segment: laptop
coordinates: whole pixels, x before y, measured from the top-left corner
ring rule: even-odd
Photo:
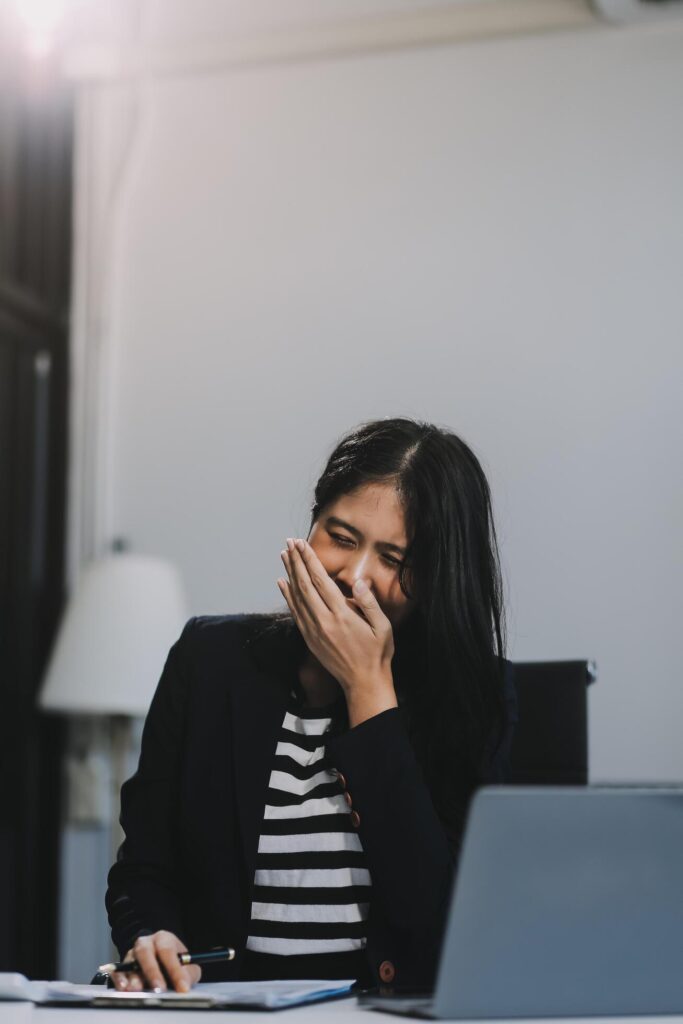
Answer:
[[[433,1019],[517,1018],[683,1014],[683,787],[499,787],[480,788],[472,801],[433,994],[429,997],[363,995],[360,1004],[387,1012]]]

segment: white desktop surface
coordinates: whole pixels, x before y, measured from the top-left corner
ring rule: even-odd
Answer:
[[[416,1018],[394,1016],[358,1007],[355,997],[347,999],[270,1012],[219,1010],[194,1010],[184,1011],[156,1009],[133,1009],[119,1010],[106,1008],[42,1007],[27,1003],[0,1002],[0,1024],[160,1024],[174,1021],[178,1024],[209,1024],[220,1017],[231,1024],[277,1024],[309,1024],[321,1020],[334,1024],[357,1024],[362,1016],[368,1022],[372,1019],[377,1024],[388,1024],[392,1019],[397,1022]],[[597,1024],[602,1021],[612,1024],[683,1024],[683,1014],[650,1017],[562,1018],[562,1024]],[[513,1024],[558,1024],[558,1019],[539,1019],[529,1020],[515,1020]],[[481,1020],[458,1024],[482,1024]]]
[[[359,1008],[355,997],[275,1011],[144,1009],[117,1009],[68,1006],[64,1007],[40,1006],[25,1002],[0,1002],[0,1024],[159,1024],[163,1022],[167,1024],[208,1024],[219,1019],[228,1021],[232,1024],[278,1024],[311,1024],[323,1018],[333,1024],[357,1024],[361,1016],[372,1019],[377,1024],[390,1019],[385,1015]]]

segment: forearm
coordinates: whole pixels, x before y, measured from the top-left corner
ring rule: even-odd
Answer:
[[[330,764],[342,773],[355,810],[360,818],[359,833],[373,882],[373,898],[380,901],[386,918],[398,930],[416,935],[437,934],[441,926],[441,912],[450,887],[455,859],[450,843],[420,772],[398,708],[394,705],[329,741],[327,747]]]
[[[122,806],[121,821],[126,837],[109,872],[105,903],[115,945],[124,952],[130,948],[138,935],[165,929],[181,937],[183,932],[179,873],[172,834],[169,824],[172,814],[168,788],[151,784],[141,777],[139,771],[122,786]]]
[[[179,901],[176,895],[158,878],[146,877],[139,871],[116,863],[109,872],[109,886],[105,900],[113,941],[123,958],[139,936],[162,930],[170,931],[183,940],[184,929]]]
[[[177,812],[176,803],[179,784],[183,725],[186,716],[187,690],[184,651],[194,620],[190,620],[169,653],[145,723],[138,768],[134,775],[123,784],[121,792],[121,823],[125,836],[116,861],[109,873],[105,902],[115,944],[123,952],[128,950],[138,935],[164,929],[181,937],[182,931],[177,842],[175,833]]]

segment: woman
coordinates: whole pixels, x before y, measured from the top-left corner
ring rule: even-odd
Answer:
[[[138,770],[123,786],[121,821],[126,837],[110,874],[106,903],[115,943],[123,956],[139,960],[143,976],[115,974],[117,988],[167,987],[185,991],[202,976],[199,966],[180,967],[177,952],[231,945],[238,951],[234,962],[205,969],[204,979],[349,978],[413,989],[431,986],[468,804],[478,784],[503,781],[516,709],[509,662],[505,661],[500,573],[489,488],[477,457],[457,435],[427,423],[399,418],[366,423],[351,431],[335,448],[316,486],[308,539],[290,538],[281,556],[287,574],[277,581],[289,611],[272,615],[204,616],[190,620],[171,649],[145,724]]]

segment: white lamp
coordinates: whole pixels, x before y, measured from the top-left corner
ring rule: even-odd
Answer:
[[[110,824],[113,860],[121,835],[117,820],[120,787],[128,774],[127,766],[131,752],[131,719],[146,715],[170,647],[179,636],[188,616],[184,590],[177,568],[161,559],[119,551],[91,563],[84,571],[67,606],[50,659],[38,702],[41,709],[72,715],[71,742],[65,765],[68,785],[68,819],[71,823]],[[106,749],[101,749],[104,735]]]
[[[146,714],[170,646],[178,638],[187,618],[187,605],[179,573],[173,565],[161,559],[123,552],[108,555],[90,564],[85,570],[65,613],[51,657],[39,699],[40,708],[69,714],[142,716]]]

